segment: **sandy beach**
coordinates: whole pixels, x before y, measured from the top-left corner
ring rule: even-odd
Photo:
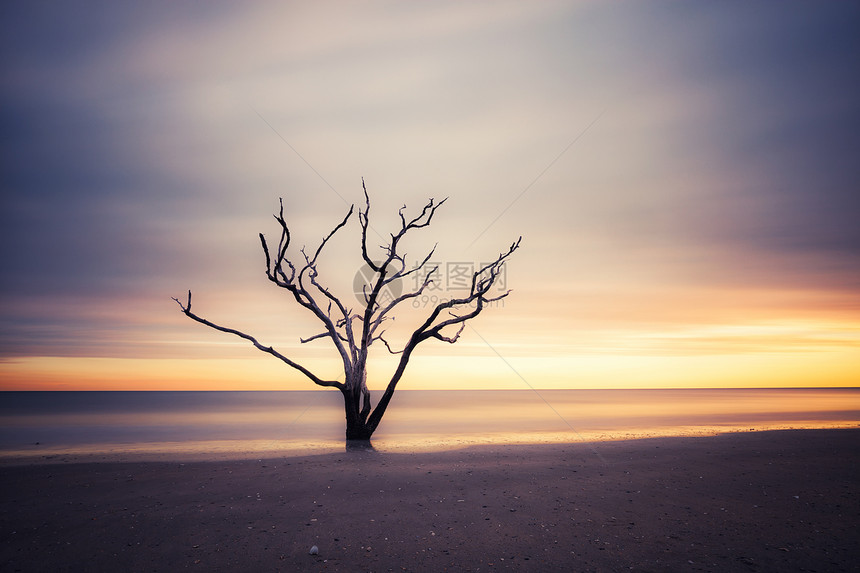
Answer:
[[[541,446],[486,446],[432,453],[355,452],[258,460],[63,463],[0,466],[0,570],[9,571],[495,571],[860,571],[860,470],[860,430],[840,430],[800,430]]]

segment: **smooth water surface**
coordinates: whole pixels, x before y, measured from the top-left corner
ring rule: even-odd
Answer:
[[[399,391],[373,439],[376,449],[395,451],[443,449],[473,444],[594,441],[668,435],[699,435],[729,431],[860,426],[860,389],[695,389],[673,390]],[[254,456],[269,454],[316,453],[343,449],[344,415],[339,391],[289,391],[277,392],[0,392],[0,456],[7,458],[77,454],[191,455]]]

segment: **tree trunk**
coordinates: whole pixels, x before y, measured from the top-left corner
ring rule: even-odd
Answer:
[[[346,440],[350,442],[363,442],[370,443],[372,432],[363,424],[356,424],[352,425],[347,422],[346,433]]]
[[[350,389],[346,389],[342,391],[344,399],[346,422],[346,440],[349,442],[361,442],[369,444],[373,430],[371,430],[360,412],[360,404],[361,394]]]

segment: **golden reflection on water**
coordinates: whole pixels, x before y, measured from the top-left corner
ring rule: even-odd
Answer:
[[[860,427],[860,391],[849,389],[794,390],[744,390],[577,391],[497,392],[466,391],[454,392],[409,391],[397,393],[373,440],[376,450],[387,452],[427,452],[482,445],[579,443],[674,436],[696,436],[748,431]],[[243,459],[344,452],[343,412],[336,395],[322,394],[264,407],[209,410],[184,409],[165,411],[37,414],[0,416],[0,429],[15,427],[29,435],[29,428],[84,428],[92,438],[75,443],[41,443],[0,449],[0,463],[15,463],[27,459],[46,461],[117,459],[140,460],[167,459]],[[124,442],[105,440],[105,433],[115,429],[130,430]]]
[[[0,450],[0,465],[22,463],[59,463],[105,461],[218,461],[302,456],[344,452],[344,440],[204,440],[176,442],[145,442],[130,444],[90,444],[56,448]],[[373,449],[380,452],[397,453],[413,453],[449,451],[476,446],[538,445],[588,443],[668,437],[697,437],[740,432],[809,429],[843,429],[860,427],[856,420],[835,420],[830,422],[810,421],[757,424],[754,428],[748,425],[703,426],[639,428],[635,430],[602,431],[522,432],[478,434],[466,433],[437,436],[409,434],[373,439]]]
[[[613,431],[599,430],[548,432],[497,433],[484,435],[464,434],[436,437],[420,436],[416,435],[400,436],[390,442],[384,439],[374,440],[374,446],[377,450],[401,453],[443,451],[473,446],[488,446],[587,443],[667,437],[690,437],[711,436],[720,434],[759,431],[810,429],[838,429],[859,428],[860,424],[855,420],[836,420],[828,422],[809,421],[757,424],[751,428],[749,424],[743,425],[668,427],[638,428],[634,430],[617,430]]]
[[[425,424],[482,426],[495,421],[512,425],[529,421],[550,423],[565,422],[579,424],[595,420],[604,420],[611,424],[630,425],[643,418],[662,418],[683,426],[699,426],[715,418],[727,416],[753,419],[770,418],[775,412],[787,415],[808,413],[811,420],[821,417],[828,419],[849,410],[860,411],[860,393],[851,394],[809,391],[744,390],[742,394],[717,390],[691,396],[688,391],[661,391],[660,399],[630,399],[630,393],[644,392],[632,390],[628,392],[615,390],[611,393],[624,392],[625,398],[607,402],[605,397],[592,401],[574,399],[548,391],[524,394],[521,401],[482,399],[493,394],[486,392],[400,392],[385,415],[384,425],[405,426],[401,430],[408,433],[408,427],[414,426],[420,430]],[[340,406],[327,402],[299,408],[205,411],[184,410],[111,413],[80,413],[10,416],[0,417],[0,426],[12,424],[36,427],[47,425],[82,425],[89,424],[135,426],[157,425],[197,426],[201,425],[288,424],[305,416],[319,423],[341,424],[343,416]]]
[[[400,409],[394,403],[386,415],[386,422],[403,427],[406,434],[410,425],[421,428],[426,424],[455,428],[463,426],[515,426],[524,424],[535,429],[541,426],[563,426],[570,430],[605,430],[672,426],[677,428],[715,425],[720,426],[737,422],[741,428],[749,422],[795,423],[804,419],[807,423],[860,422],[860,392],[847,390],[725,390],[595,391],[591,393],[572,393],[561,391],[521,392],[517,401],[505,398],[496,400],[474,392],[420,392],[421,408],[411,407],[410,399],[420,398],[407,394],[404,398],[405,408]]]

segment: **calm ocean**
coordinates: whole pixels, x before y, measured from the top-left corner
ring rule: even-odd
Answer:
[[[724,389],[634,390],[398,391],[375,436],[374,447],[391,452],[453,448],[473,444],[595,441],[669,435],[698,435],[729,431],[860,426],[860,388],[841,389]],[[259,455],[313,453],[342,450],[344,428],[341,395],[335,391],[288,391],[276,392],[0,392],[0,457],[44,456],[53,457],[72,454],[189,455],[255,456]]]

